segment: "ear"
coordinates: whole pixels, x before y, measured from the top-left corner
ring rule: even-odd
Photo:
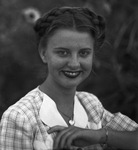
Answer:
[[[47,57],[46,50],[43,48],[39,48],[39,54],[43,62],[43,63],[47,63]]]

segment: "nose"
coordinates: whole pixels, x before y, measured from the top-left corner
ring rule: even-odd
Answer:
[[[76,55],[74,56],[73,56],[69,59],[68,63],[68,67],[73,70],[76,70],[80,68],[80,63],[79,59]]]

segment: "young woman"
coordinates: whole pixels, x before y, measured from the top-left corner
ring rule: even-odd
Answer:
[[[104,108],[96,96],[90,93],[76,91],[78,85],[84,81],[89,75],[92,69],[94,52],[103,44],[105,35],[105,25],[102,17],[97,15],[88,9],[87,8],[71,7],[64,7],[60,8],[56,8],[43,15],[36,23],[34,28],[38,38],[38,49],[43,62],[45,63],[47,71],[47,76],[45,81],[39,86],[30,92],[13,105],[6,110],[2,118],[0,126],[0,146],[1,150],[41,150],[64,149],[91,149],[98,150],[110,147],[123,148],[136,148],[136,140],[138,124],[133,121],[126,116],[120,113],[112,114]]]

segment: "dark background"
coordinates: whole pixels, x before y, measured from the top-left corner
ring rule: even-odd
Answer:
[[[138,123],[138,1],[136,0],[0,0],[0,118],[4,111],[28,92],[40,84],[45,78],[46,73],[45,68],[39,57],[36,45],[35,35],[33,29],[34,21],[46,11],[56,6],[81,6],[90,8],[99,14],[105,17],[107,26],[106,31],[106,41],[104,45],[96,54],[92,73],[88,79],[84,83],[79,86],[79,90],[83,90],[94,93],[101,101],[106,109],[114,113],[119,111],[133,119]]]

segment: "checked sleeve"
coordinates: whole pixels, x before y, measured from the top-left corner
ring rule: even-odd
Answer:
[[[31,134],[34,133],[30,130],[34,130],[33,129],[29,123],[29,119],[22,113],[17,112],[16,110],[10,109],[4,113],[1,120],[0,127],[0,146],[1,150],[33,150],[32,140],[33,135]]]

